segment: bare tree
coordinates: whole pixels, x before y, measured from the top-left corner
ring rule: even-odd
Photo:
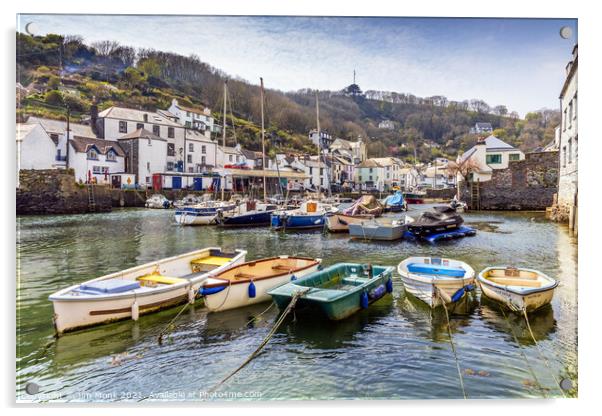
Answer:
[[[99,41],[95,42],[91,45],[96,51],[99,56],[110,57],[120,46],[118,42],[114,41],[104,40],[106,41]]]
[[[505,116],[507,113],[508,115],[508,110],[506,106],[502,105],[498,105],[493,108],[494,115],[495,114],[501,116]]]
[[[471,157],[456,162],[450,161],[448,165],[448,170],[451,174],[456,175],[460,175],[464,182],[468,182],[469,175],[475,172],[479,172],[482,168],[479,162]]]

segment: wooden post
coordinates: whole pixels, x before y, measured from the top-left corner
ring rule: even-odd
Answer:
[[[261,129],[262,151],[262,159],[263,181],[263,198],[265,204],[267,201],[267,185],[265,173],[266,168],[265,147],[265,139],[264,116],[264,88],[263,79],[264,78],[260,77],[260,81],[261,87],[260,86],[261,96]]]
[[[318,144],[317,142],[318,150],[318,178],[320,175],[320,171],[321,149],[321,132],[320,128],[319,111],[318,91],[316,91],[316,110],[317,126]],[[318,200],[321,200],[321,190],[320,185],[317,185],[318,193]]]
[[[224,89],[223,112],[223,122],[222,141],[222,145],[223,149],[222,154],[223,154],[222,167],[222,171],[223,175],[220,181],[221,189],[221,200],[224,201],[224,194],[226,182],[225,169],[226,153],[225,155],[226,139],[226,111],[227,89],[227,79],[224,83]]]

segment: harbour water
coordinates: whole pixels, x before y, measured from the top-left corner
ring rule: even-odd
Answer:
[[[179,311],[179,307],[141,318],[138,322],[123,321],[53,338],[52,307],[47,296],[60,288],[98,276],[201,247],[246,248],[249,259],[285,254],[296,254],[323,258],[325,266],[346,260],[396,266],[401,260],[414,254],[456,258],[468,262],[477,272],[490,264],[534,267],[561,281],[551,305],[529,316],[537,343],[533,343],[523,317],[500,310],[499,305],[480,298],[479,294],[453,310],[450,325],[468,398],[563,397],[554,380],[568,379],[577,384],[577,242],[564,226],[546,221],[542,213],[462,213],[467,224],[479,229],[476,236],[432,245],[406,241],[387,243],[352,241],[347,234],[334,235],[318,232],[284,233],[271,231],[267,228],[221,229],[214,227],[183,227],[175,224],[172,210],[123,209],[104,214],[17,218],[18,261],[17,302],[17,399],[27,401],[130,401],[219,399],[238,400],[463,398],[443,310],[432,310],[404,293],[403,286],[395,275],[394,291],[365,310],[341,322],[323,322],[300,316],[288,318],[259,356],[211,396],[203,394],[243,362],[269,332],[278,313],[274,306],[254,321],[269,303],[210,315],[199,302],[179,316],[169,337],[160,346],[156,336]],[[25,392],[26,383],[37,383],[40,392],[33,396]],[[576,395],[576,388],[566,394]]]

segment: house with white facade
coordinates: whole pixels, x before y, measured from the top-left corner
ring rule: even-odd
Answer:
[[[57,167],[55,161],[56,146],[54,142],[40,124],[33,124],[17,123],[16,128],[17,165],[17,187],[19,183],[19,171],[22,169],[53,169]]]
[[[246,167],[249,169],[263,169],[264,160],[262,152],[254,151],[241,148],[241,151],[245,158]],[[267,163],[267,156],[266,158],[266,165]]]
[[[211,114],[211,110],[207,107],[201,109],[182,105],[178,103],[177,99],[173,98],[171,104],[171,105],[168,109],[169,112],[177,117],[177,122],[187,128],[197,130],[205,134],[207,138],[211,138],[211,134],[214,130],[214,119]]]
[[[211,172],[217,165],[216,161],[218,156],[217,150],[218,146],[216,142],[200,131],[187,129],[185,131],[185,139],[184,156],[187,173],[204,173]],[[175,166],[168,161],[166,171],[175,171]]]
[[[130,133],[143,129],[162,139],[165,139],[167,144],[166,153],[166,162],[162,169],[162,171],[167,169],[167,163],[172,162],[175,172],[188,172],[188,167],[186,164],[186,150],[185,128],[164,115],[156,112],[125,108],[113,106],[95,115],[95,109],[93,107],[90,122],[100,139],[117,140]]]
[[[350,141],[338,138],[336,138],[328,148],[328,152],[332,154],[341,156],[346,158],[354,164],[358,164],[362,162],[367,159],[367,147],[365,143],[360,136],[357,141]]]
[[[381,191],[383,190],[384,184],[381,177],[382,175],[381,167],[374,159],[367,159],[355,167],[356,176],[355,181],[359,185],[361,190],[371,190],[375,189]]]
[[[279,153],[272,159],[267,160],[268,166],[268,170],[276,171],[278,175],[295,174],[304,174],[306,168],[300,155]],[[288,190],[293,191],[298,191],[303,190],[307,181],[302,179],[292,178],[287,181]]]
[[[67,167],[67,135],[70,139],[76,136],[93,139],[97,137],[90,126],[76,123],[69,123],[69,131],[67,131],[67,121],[49,119],[30,116],[27,120],[25,124],[39,124],[53,141],[55,145],[55,148],[52,154],[55,160],[54,167],[59,168],[63,168]]]
[[[522,151],[492,135],[484,139],[479,139],[475,145],[459,157],[457,161],[458,164],[465,163],[470,159],[475,166],[475,170],[469,174],[469,181],[478,181],[482,182],[490,180],[492,175],[492,171],[496,169],[506,169],[511,161],[515,161],[524,160],[525,156]],[[459,181],[464,180],[459,173],[457,179]]]
[[[572,52],[572,60],[566,65],[566,78],[560,93],[561,121],[559,132],[559,174],[557,204],[563,220],[568,220],[571,227],[576,231],[576,212],[578,204],[578,128],[577,124],[578,100],[577,92],[578,64],[578,46],[575,45]]]
[[[334,140],[334,138],[327,131],[322,130],[318,136],[317,128],[310,131],[308,136],[309,138],[315,146],[319,146],[324,149],[328,149]]]
[[[327,188],[329,185],[328,168],[326,164],[322,161],[318,160],[317,156],[312,156],[302,161],[304,168],[304,172],[309,178],[304,181],[304,187],[307,189],[318,189],[318,187]]]
[[[379,122],[378,127],[379,129],[394,130],[395,126],[393,121],[389,120],[381,120],[383,121]]]
[[[110,174],[124,172],[125,166],[125,153],[123,149],[117,141],[91,138],[75,136],[69,140],[69,167],[74,169],[75,176],[75,180],[84,183],[89,182],[109,185],[111,180]]]
[[[123,172],[135,175],[135,183],[140,187],[152,187],[152,182],[153,174],[162,173],[165,169],[167,161],[167,139],[162,138],[145,129],[141,128],[124,135],[117,140],[126,155]],[[161,184],[168,188],[173,187],[171,183]]]
[[[477,122],[474,127],[470,129],[470,133],[477,134],[482,134],[491,133],[493,132],[493,128],[491,124],[492,123],[484,122]]]

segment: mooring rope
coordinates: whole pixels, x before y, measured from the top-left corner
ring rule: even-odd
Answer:
[[[524,359],[528,369],[537,385],[540,390],[545,398],[548,398],[543,387],[536,376],[534,371],[521,344],[520,343],[512,325],[509,320],[502,306],[499,304],[499,308],[504,318],[510,329],[514,339],[519,348],[520,352]]]
[[[168,323],[164,328],[159,334],[157,339],[159,344],[162,344],[163,338],[163,337],[167,331],[171,328],[173,324],[179,317],[188,307],[191,303],[188,301]],[[198,292],[202,287],[201,285],[199,288],[194,291],[194,295],[193,299],[197,299],[196,298]]]
[[[310,290],[309,287],[308,289],[294,293],[290,302],[277,320],[272,328],[255,351],[253,351],[241,365],[231,372],[218,383],[206,392],[208,393],[214,392],[220,387],[258,356],[261,351],[273,336],[288,314],[293,310],[298,299]]]
[[[254,321],[255,321],[269,311],[275,304],[273,301],[265,310],[258,314],[259,315],[254,316],[246,322],[244,326],[246,327],[247,326]]]
[[[468,399],[466,392],[463,379],[458,356],[453,340],[450,321],[448,312],[447,307],[444,300],[441,296],[441,303],[444,309],[447,322],[447,326],[449,337],[450,343],[454,356],[459,377],[461,389],[462,389],[464,399]],[[440,289],[438,287],[436,292],[440,293]]]
[[[537,349],[539,355],[559,389],[564,398],[566,398],[566,395],[559,381],[556,377],[550,366],[547,358],[540,347],[532,331],[528,317],[527,312],[524,307],[522,310],[527,326],[530,335]]]

